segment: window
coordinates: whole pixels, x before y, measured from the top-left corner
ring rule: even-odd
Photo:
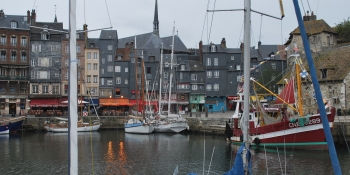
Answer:
[[[42,85],[42,93],[44,94],[48,94],[49,92],[49,85]]]
[[[6,45],[6,36],[4,35],[2,35],[0,39],[0,44],[2,45]]]
[[[38,85],[32,85],[32,93],[38,93]]]
[[[102,86],[103,85],[105,84],[104,79],[105,78],[101,78],[100,80]]]
[[[31,62],[31,66],[35,66],[36,64],[36,60],[32,59]]]
[[[212,71],[207,71],[207,78],[211,78],[212,76]]]
[[[214,58],[214,66],[218,66],[218,58]]]
[[[38,59],[38,66],[47,67],[52,66],[51,58],[45,57],[41,57],[39,58]]]
[[[100,95],[103,96],[105,95],[105,91],[104,90],[100,90]]]
[[[198,88],[198,86],[196,85],[192,85],[192,90],[197,90]]]
[[[106,90],[108,91],[108,95],[111,96],[112,94],[112,90]]]
[[[321,77],[322,79],[327,78],[327,69],[321,69]]]
[[[94,58],[95,60],[98,59],[98,53],[96,52],[92,53],[94,54]]]
[[[211,58],[207,58],[207,66],[210,66],[211,64]]]
[[[91,83],[91,75],[87,75],[87,83]]]
[[[212,85],[211,84],[207,84],[206,86],[206,90],[209,91],[213,90],[212,89]]]
[[[183,63],[181,66],[181,70],[185,70],[185,65]]]
[[[216,52],[216,47],[217,46],[213,45],[211,47],[211,52]]]
[[[271,67],[272,69],[276,69],[276,63],[271,63]]]
[[[243,76],[239,75],[237,77],[237,82],[241,82],[242,81],[242,77]]]
[[[168,72],[164,72],[164,78],[168,78]]]
[[[81,53],[81,49],[80,45],[77,45],[76,47],[76,51],[77,53]],[[78,35],[77,34],[77,36],[78,36]]]
[[[88,63],[87,66],[87,70],[91,70],[91,63]]]
[[[68,58],[65,58],[65,66],[68,66]]]
[[[128,72],[128,68],[126,66],[125,68],[125,72]]]
[[[41,40],[49,40],[50,33],[46,30],[44,30],[41,34]]]
[[[10,69],[10,76],[16,76],[16,70],[14,69]]]
[[[26,46],[27,44],[27,38],[25,37],[21,37],[21,46]]]
[[[135,58],[131,58],[131,63],[135,63]]]
[[[214,84],[213,89],[215,91],[219,91],[219,84]]]
[[[271,74],[271,81],[275,79],[275,75],[273,74]]]
[[[20,69],[20,76],[22,77],[26,76],[26,69]]]
[[[102,60],[102,64],[105,64],[105,58],[102,58],[101,62]]]
[[[68,72],[65,72],[65,79],[68,79]]]
[[[104,68],[101,68],[101,74],[104,74]]]
[[[52,93],[55,94],[59,94],[59,85],[53,85],[52,88]]]
[[[107,85],[112,85],[112,79],[111,78],[107,78]]]
[[[115,72],[121,72],[121,66],[115,66]]]
[[[3,60],[6,60],[6,52],[7,51],[3,50],[2,49],[0,57],[2,61]]]
[[[98,68],[98,64],[96,63],[94,63],[94,70],[97,70]]]
[[[11,21],[11,28],[17,28],[17,22],[13,21],[12,23]]]
[[[107,55],[107,58],[110,63],[112,60],[112,55]]]
[[[35,71],[31,71],[31,79],[36,79],[37,77],[37,72]]]
[[[117,58],[117,60],[121,60],[122,56],[118,55]]]
[[[50,79],[50,71],[38,71],[38,79]]]
[[[125,84],[128,84],[128,79],[125,79]]]
[[[91,52],[87,52],[87,59],[91,59]]]
[[[146,72],[147,74],[151,74],[151,67],[147,67]]]
[[[236,70],[241,70],[241,69],[240,65],[236,65]]]
[[[231,60],[234,60],[234,56],[231,56]]]
[[[58,50],[58,45],[50,45],[50,49],[53,53],[54,52]]]
[[[16,61],[16,56],[17,58],[16,51],[11,51],[11,59],[12,61]]]
[[[215,78],[219,78],[219,71],[214,71],[214,76]]]
[[[0,76],[6,76],[6,68],[0,68]]]
[[[41,52],[41,45],[35,44],[33,44],[32,47],[32,52]]]
[[[15,36],[11,36],[11,44],[12,46],[16,46],[17,44],[17,37]]]
[[[69,45],[65,45],[65,53],[69,53]]]
[[[112,50],[112,45],[108,45],[108,50]]]
[[[97,75],[93,75],[93,83],[98,83],[98,76]]]
[[[197,80],[197,74],[191,74],[191,80]]]
[[[59,77],[59,73],[56,72],[54,75],[57,79]]]
[[[180,79],[183,79],[183,74],[184,73],[180,72]]]
[[[107,72],[113,72],[113,66],[107,66]]]
[[[80,58],[77,58],[77,66],[80,66]]]
[[[116,84],[121,84],[121,77],[116,77]]]

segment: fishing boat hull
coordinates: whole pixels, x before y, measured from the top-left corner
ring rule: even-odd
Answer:
[[[0,135],[5,134],[9,134],[9,126],[7,125],[1,125],[0,128]]]
[[[125,131],[126,133],[143,134],[149,134],[153,132],[155,128],[153,127],[155,126],[148,124],[144,124],[142,123],[137,125],[133,124],[126,124],[124,125]]]
[[[100,128],[101,124],[95,124],[93,125],[78,126],[77,128],[78,133],[79,132],[83,132],[96,131]],[[50,124],[52,125],[48,125],[44,126],[47,131],[52,132],[68,132],[68,127],[59,127],[54,124]]]
[[[252,124],[251,122],[249,132],[254,146],[276,147],[280,147],[306,148],[327,149],[327,145],[323,128],[321,118],[319,114],[310,116],[308,123],[301,124],[297,122],[283,121],[274,124],[258,127],[251,126]],[[233,135],[230,139],[234,142],[241,142],[243,133],[240,128],[233,128]],[[328,121],[331,129],[333,127],[333,123],[335,115],[335,108],[331,108],[331,112],[327,113]]]
[[[8,122],[9,123],[8,128],[9,126],[9,132],[12,133],[16,133],[18,129],[22,126],[23,122],[26,118],[25,116],[21,116],[19,117],[3,118],[0,119],[0,121]]]

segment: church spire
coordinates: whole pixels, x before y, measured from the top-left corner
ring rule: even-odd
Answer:
[[[55,7],[55,15],[54,22],[56,23],[57,22],[56,9],[56,4]]]
[[[155,2],[155,11],[154,15],[153,30],[153,34],[159,36],[159,28],[158,13],[157,0]]]

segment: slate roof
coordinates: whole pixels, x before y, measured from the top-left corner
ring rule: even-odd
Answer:
[[[281,54],[286,53],[284,52],[280,52],[279,56],[274,54],[280,49],[277,49],[281,46],[277,45],[260,45],[257,50],[258,52],[258,57],[260,61],[264,59],[269,57],[270,53],[271,54],[275,55],[274,59],[275,60],[285,60],[285,59],[283,56],[282,59],[281,59]]]
[[[337,32],[332,28],[322,19],[318,20],[308,21],[304,21],[304,25],[305,27],[306,33],[311,35],[323,32],[334,33],[336,34]],[[297,28],[291,33],[295,35],[296,34],[300,35],[300,30],[298,26]]]
[[[188,63],[189,67],[189,71],[204,71],[204,69],[202,63],[198,61],[193,61],[189,60]]]
[[[56,30],[63,31],[63,23],[61,22],[56,23],[54,22],[36,22],[33,26],[39,27],[43,27],[46,26],[50,29]],[[37,33],[37,34],[42,32],[43,30],[44,29],[35,28],[31,28],[31,33]],[[62,32],[58,32],[52,31],[49,30],[50,33],[51,34],[63,34]]]
[[[161,44],[163,43],[163,47],[164,49],[171,50],[172,40],[172,36],[160,38],[159,36],[155,35],[152,33],[144,33],[146,34],[136,35],[136,46],[139,49],[154,49],[161,48],[162,46]],[[174,42],[174,48],[175,52],[189,52],[185,45],[177,35],[175,35]],[[118,48],[125,48],[126,43],[128,43],[135,42],[135,36],[129,36],[131,37],[121,38],[118,41]]]
[[[117,30],[101,30],[100,35],[100,37],[98,38],[103,39],[118,39],[117,32]]]
[[[24,21],[24,18],[28,16],[24,15],[26,16],[22,15],[24,16],[18,15],[6,15],[5,13],[4,18],[0,18],[0,28],[11,28],[11,23],[12,21],[16,21],[17,23],[17,29],[20,29],[29,30],[29,24],[28,26],[27,21]]]
[[[97,38],[88,38],[88,39],[87,43],[88,41],[87,45],[88,49],[99,48],[99,39]],[[89,44],[94,43],[95,47],[91,47],[91,45]]]

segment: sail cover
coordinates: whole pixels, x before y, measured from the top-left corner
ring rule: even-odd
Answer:
[[[279,93],[279,97],[285,101],[286,102],[290,104],[291,104],[295,103],[294,88],[294,79],[292,78],[284,88],[280,94]],[[283,104],[283,101],[278,98],[277,99],[274,103],[277,104]]]

